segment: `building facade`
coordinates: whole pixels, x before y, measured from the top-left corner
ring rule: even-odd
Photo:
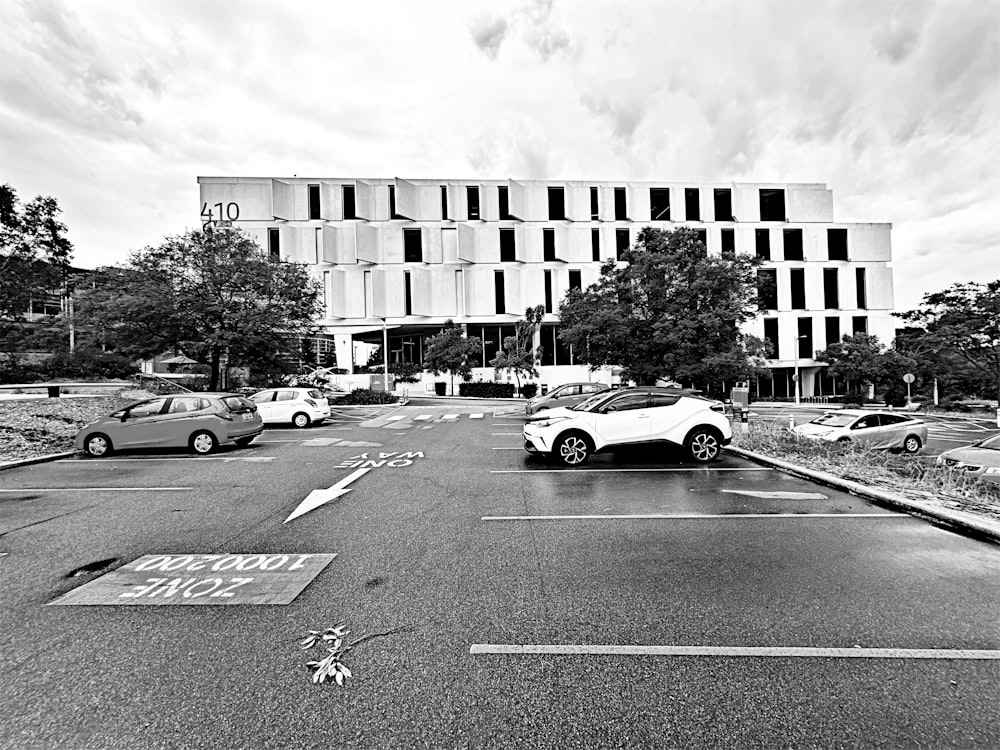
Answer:
[[[323,286],[325,316],[317,323],[335,340],[338,366],[351,370],[361,366],[358,344],[378,345],[387,337],[391,361],[422,362],[424,340],[450,319],[484,341],[482,361],[473,376],[492,380],[497,376],[487,364],[528,306],[543,305],[546,313],[538,342],[544,350],[539,383],[551,385],[573,380],[601,379],[612,383],[611,371],[590,373],[558,339],[558,306],[568,288],[589,286],[599,278],[601,264],[630,246],[644,226],[665,229],[686,225],[699,231],[709,254],[753,253],[766,260],[760,271],[774,291],[767,312],[746,326],[747,331],[772,342],[771,376],[750,385],[757,397],[788,397],[794,393],[793,374],[799,369],[803,397],[830,395],[844,391],[813,355],[844,335],[866,331],[888,344],[894,336],[890,224],[835,222],[832,191],[823,184],[795,184],[408,179],[199,177],[202,221],[230,222],[248,232],[277,259],[306,264]]]

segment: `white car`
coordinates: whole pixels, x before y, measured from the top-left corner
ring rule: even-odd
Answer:
[[[329,402],[322,392],[315,388],[283,387],[261,391],[249,397],[256,406],[264,424],[283,423],[290,423],[299,428],[307,427],[311,424],[321,422],[330,417],[331,412]]]
[[[732,441],[732,429],[728,419],[713,408],[714,401],[672,389],[651,387],[637,387],[610,391],[593,397],[572,407],[551,409],[528,419],[523,429],[524,447],[530,453],[553,457],[565,465],[572,466],[584,464],[593,453],[629,445],[660,442],[681,446],[694,462],[703,463],[715,460],[723,447]]]
[[[915,455],[927,442],[928,430],[926,422],[908,415],[894,412],[846,409],[840,411],[828,412],[806,423],[794,427],[792,432],[807,438],[841,443],[856,442],[875,448],[901,450]]]
[[[938,465],[968,472],[986,481],[1000,483],[1000,434],[986,438],[972,445],[954,448],[941,453],[935,461]]]

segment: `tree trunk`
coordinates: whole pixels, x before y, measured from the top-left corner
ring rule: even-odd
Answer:
[[[216,346],[211,349],[211,367],[209,387],[209,391],[216,391],[219,386],[221,371],[221,348]]]

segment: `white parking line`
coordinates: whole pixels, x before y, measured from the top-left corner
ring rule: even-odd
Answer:
[[[857,518],[910,518],[909,514],[888,512],[886,513],[860,513],[856,514],[838,513],[785,513],[763,514],[642,514],[614,515],[610,514],[598,515],[551,515],[529,516],[482,516],[481,521],[589,520],[691,520],[714,519],[808,519],[821,518],[834,519]]]
[[[387,423],[388,422],[393,422],[401,420],[406,418],[405,415],[395,415],[386,418]]]
[[[273,461],[275,457],[234,456],[221,455],[217,456],[194,456],[160,457],[155,456],[145,457],[103,457],[97,461],[82,461],[78,459],[59,459],[53,463],[73,463],[81,466],[99,466],[107,463],[129,461],[212,461],[237,462],[268,462]],[[301,442],[301,440],[281,441],[283,442]],[[256,445],[264,443],[253,443]]]
[[[515,446],[517,447],[493,447],[492,450],[513,450],[524,451],[523,447],[519,446]]]
[[[474,413],[469,415],[471,420],[472,419],[482,419],[485,415],[481,413]]]
[[[413,421],[425,421],[429,420],[433,418],[433,415],[429,415],[426,414],[422,415],[414,416]]]
[[[491,433],[491,436],[520,436],[523,434],[521,433]]]
[[[450,421],[458,419],[459,415],[457,414],[446,414],[441,417],[442,422],[443,421]]]
[[[0,489],[0,493],[46,492],[64,492],[68,491],[81,492],[106,492],[119,491],[132,492],[155,491],[191,491],[195,487],[89,487],[83,488],[77,487],[55,488],[39,488],[26,487],[17,489]]]
[[[567,471],[577,473],[627,473],[650,472],[689,472],[693,471],[706,472],[723,472],[727,471],[738,472],[764,472],[775,471],[769,467],[721,468],[710,468],[706,467],[700,468],[691,467],[689,468],[645,468],[623,469],[584,469],[578,468],[556,469],[505,470],[490,470],[491,474],[541,473],[558,473]]]
[[[880,658],[903,659],[970,660],[1000,660],[1000,650],[868,648],[762,647],[690,646],[588,645],[541,644],[537,645],[473,644],[470,648],[470,654],[492,654],[515,655],[541,654],[550,655],[616,655],[663,656],[753,657],[804,658]]]

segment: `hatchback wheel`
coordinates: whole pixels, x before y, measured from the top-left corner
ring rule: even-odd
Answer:
[[[93,457],[100,457],[112,453],[112,445],[110,439],[102,434],[98,433],[88,437],[85,442],[84,448],[86,453]]]
[[[311,421],[308,415],[304,413],[300,412],[294,415],[292,421],[295,427],[302,428],[308,427]]]
[[[216,439],[212,433],[205,431],[200,431],[191,436],[190,443],[191,449],[196,453],[204,455],[210,453],[215,450],[217,443]]]
[[[913,454],[918,453],[922,446],[920,438],[914,435],[910,435],[904,440],[903,449],[906,453]]]
[[[698,428],[688,436],[685,446],[688,453],[692,460],[699,463],[705,463],[713,461],[718,457],[721,447],[719,440],[715,433],[707,429]]]
[[[571,433],[558,438],[554,447],[554,454],[562,464],[569,466],[582,465],[588,460],[591,452],[590,444],[581,434]]]

